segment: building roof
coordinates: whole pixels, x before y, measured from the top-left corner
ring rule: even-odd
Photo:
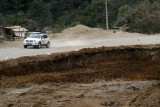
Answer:
[[[27,29],[23,28],[15,28],[11,30],[14,30],[12,31],[21,32],[19,31],[23,32],[24,30],[24,32],[29,31]]]
[[[18,32],[19,31],[23,32],[24,30],[24,32],[29,31],[27,29],[20,26],[6,26],[8,27],[3,27],[1,28],[12,29],[14,31]]]
[[[3,27],[5,28],[12,29],[21,28],[21,26],[6,26],[8,27]]]

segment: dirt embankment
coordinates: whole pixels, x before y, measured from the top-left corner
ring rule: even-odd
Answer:
[[[131,107],[159,107],[160,103],[159,101],[160,97],[160,86],[159,82],[160,78],[160,46],[130,46],[124,47],[105,47],[89,49],[83,49],[79,51],[64,53],[60,53],[48,55],[43,55],[27,57],[23,57],[16,59],[12,59],[5,61],[0,61],[0,106],[5,107],[9,107],[13,106],[18,107],[25,107],[23,106],[32,107],[30,106],[37,107],[97,107],[95,106],[104,107],[118,107],[122,106]],[[132,80],[130,81],[122,81],[124,80]],[[149,85],[154,84],[151,86]]]
[[[127,47],[111,47],[109,48],[105,47],[89,49],[83,49],[79,51],[64,53],[37,56],[27,57],[22,57],[17,59],[13,59],[6,61],[0,62],[0,74],[2,79],[7,76],[12,77],[20,76],[15,83],[38,82],[38,83],[49,82],[79,82],[77,83],[84,82],[93,82],[97,79],[110,80],[114,79],[133,80],[148,80],[153,79],[160,80],[160,46],[129,46]],[[22,76],[27,76],[24,80]],[[9,82],[9,84],[15,84],[10,82]]]

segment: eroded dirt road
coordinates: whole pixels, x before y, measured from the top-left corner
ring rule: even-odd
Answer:
[[[40,54],[47,54],[60,52],[71,51],[76,51],[83,48],[89,48],[105,46],[113,46],[130,45],[144,45],[155,44],[159,44],[160,42],[160,35],[147,35],[135,34],[131,36],[131,34],[130,34],[123,36],[122,34],[118,34],[118,33],[109,37],[96,38],[76,39],[51,39],[51,47],[48,49],[47,49],[44,47],[43,47],[40,49],[35,49],[31,47],[27,48],[29,49],[24,49],[23,47],[23,43],[19,41],[18,44],[12,46],[11,44],[10,47],[3,48],[2,46],[0,49],[0,60],[4,60],[10,58],[15,58],[23,56],[37,55]]]

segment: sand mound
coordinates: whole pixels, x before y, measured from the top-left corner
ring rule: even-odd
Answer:
[[[69,28],[64,30],[60,33],[54,34],[53,36],[57,38],[57,37],[60,38],[68,39],[71,38],[89,38],[98,37],[109,36],[113,34],[113,31],[108,31],[98,28],[92,28],[82,25],[77,25],[77,26]]]
[[[142,107],[159,107],[160,103],[160,82],[158,83],[153,85],[146,90],[141,93],[132,101],[130,105],[137,107],[137,106]]]

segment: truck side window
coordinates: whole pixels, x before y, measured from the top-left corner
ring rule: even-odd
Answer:
[[[44,38],[48,38],[47,35],[44,35]]]
[[[44,39],[44,36],[42,36],[41,39]]]

